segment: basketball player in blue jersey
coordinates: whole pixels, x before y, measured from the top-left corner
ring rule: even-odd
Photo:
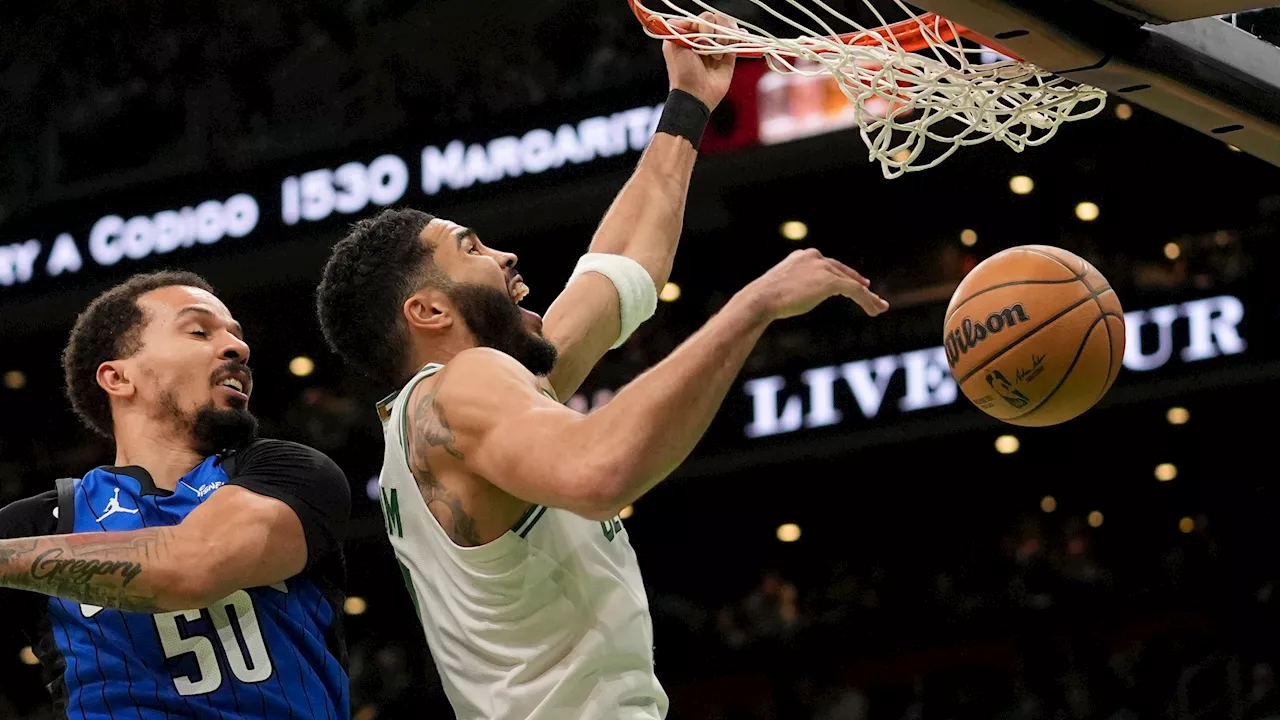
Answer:
[[[115,441],[116,462],[0,510],[0,544],[0,594],[8,626],[19,625],[30,636],[59,717],[105,720],[168,718],[349,718],[349,686],[341,622],[345,569],[341,546],[348,520],[351,493],[344,474],[322,453],[294,443],[255,439],[257,423],[247,408],[253,384],[249,351],[240,327],[206,282],[194,274],[165,272],[136,276],[96,298],[78,318],[63,356],[67,391],[74,409],[90,428]]]

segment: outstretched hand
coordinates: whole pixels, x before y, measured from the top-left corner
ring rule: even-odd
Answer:
[[[851,299],[870,316],[879,315],[888,309],[888,303],[869,289],[870,282],[857,271],[834,259],[825,257],[817,249],[796,250],[747,287],[747,291],[755,295],[770,321],[806,314],[826,299],[838,295]]]

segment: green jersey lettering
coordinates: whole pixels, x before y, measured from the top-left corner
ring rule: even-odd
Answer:
[[[611,542],[622,529],[622,525],[620,516],[614,516],[611,520],[600,523],[604,534],[607,540]]]
[[[382,507],[384,518],[384,525],[389,536],[393,535],[397,537],[403,538],[403,526],[399,509],[397,489],[381,489]]]

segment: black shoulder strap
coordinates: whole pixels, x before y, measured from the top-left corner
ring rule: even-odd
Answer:
[[[75,488],[76,478],[59,478],[56,483],[58,498],[58,515],[57,534],[68,534],[74,532],[75,522]]]

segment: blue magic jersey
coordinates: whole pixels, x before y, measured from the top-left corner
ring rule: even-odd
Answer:
[[[326,457],[304,446],[262,440],[229,459],[211,456],[181,479],[173,493],[156,488],[141,468],[97,468],[78,480],[61,481],[57,501],[57,532],[93,533],[175,525],[226,484],[236,484],[283,501],[295,509],[308,535],[308,570],[278,585],[240,590],[208,608],[153,614],[125,612],[45,597],[37,647],[57,708],[68,717],[101,720],[168,718],[349,718],[349,687],[340,623],[342,602],[340,538],[325,538],[345,532],[345,518],[324,528],[327,507],[344,514],[350,501],[345,479]],[[300,460],[312,466],[285,469]],[[341,494],[336,502],[323,495]]]

